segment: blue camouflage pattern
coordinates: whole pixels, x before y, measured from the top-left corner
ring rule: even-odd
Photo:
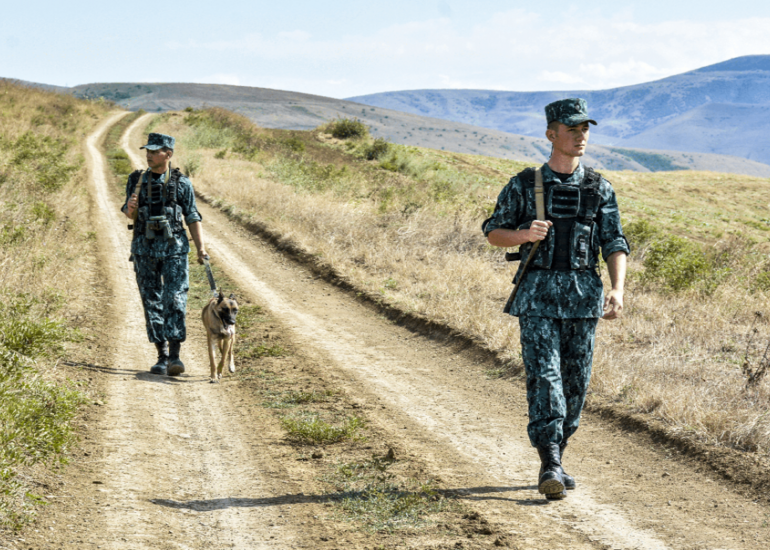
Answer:
[[[544,447],[552,443],[559,444],[568,440],[578,429],[580,418],[591,376],[596,327],[599,319],[558,319],[522,315],[519,319],[523,360],[525,366],[529,421],[527,429],[531,444],[536,447]]]
[[[188,256],[184,255],[172,255],[165,258],[157,258],[145,255],[134,256],[133,264],[137,282],[144,309],[148,339],[153,343],[161,343],[172,340],[181,341],[186,340],[186,326],[185,322],[187,297],[189,286]]]
[[[168,135],[157,133],[148,133],[148,143],[140,148],[141,149],[157,150],[163,148],[167,148],[173,150],[175,146],[175,138]]]
[[[131,253],[135,256],[148,256],[156,258],[164,258],[170,256],[182,255],[186,256],[190,249],[189,242],[185,231],[175,234],[173,240],[169,241],[161,237],[149,240],[142,234],[135,231],[131,246]],[[188,226],[193,223],[202,221],[202,217],[198,211],[192,182],[185,176],[180,176],[177,185],[177,204],[181,207],[185,222]],[[126,187],[126,200],[121,210],[126,213],[128,200],[136,188],[129,176]],[[148,186],[145,181],[142,185],[141,195],[146,201],[146,190]],[[166,174],[162,174],[160,181],[165,184]]]
[[[600,318],[603,314],[604,291],[600,276],[594,269],[561,271],[554,271],[547,269],[531,269],[526,273],[509,313],[515,316],[533,316],[565,319],[572,318]],[[529,221],[537,216],[533,190],[526,188],[518,175],[512,178],[499,195],[494,213],[485,228],[485,235],[496,229],[521,229],[529,226]],[[599,189],[601,199],[595,221],[594,238],[591,242],[592,247],[599,247],[604,260],[619,250],[628,254],[630,250],[623,234],[616,197],[611,184],[601,177]],[[585,173],[582,162],[570,177],[562,183],[546,163],[542,167],[544,190],[547,197],[551,187],[558,184],[579,186]],[[516,276],[516,281],[520,277],[524,262],[521,261]],[[553,227],[547,239],[553,239]]]
[[[546,118],[548,124],[555,121],[561,122],[567,126],[576,126],[585,122],[597,125],[597,122],[589,117],[587,109],[587,104],[585,100],[581,98],[569,98],[556,101],[549,104],[545,107]]]

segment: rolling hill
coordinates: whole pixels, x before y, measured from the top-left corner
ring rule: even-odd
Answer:
[[[349,98],[358,103],[471,124],[502,131],[532,136],[541,136],[544,123],[543,106],[556,99],[578,96],[587,99],[592,116],[601,124],[591,131],[593,141],[606,146],[734,155],[763,163],[770,163],[770,149],[760,135],[770,119],[770,54],[737,58],[653,82],[607,90],[589,91],[583,90],[552,92],[506,92],[482,90],[420,90],[389,92]]]
[[[368,125],[374,137],[383,137],[393,142],[458,152],[542,162],[548,159],[550,145],[543,137],[542,121],[532,115],[532,135],[518,135],[498,129],[482,127],[471,122],[447,120],[439,117],[301,93],[260,88],[224,85],[181,83],[97,83],[65,88],[24,82],[27,86],[36,86],[89,99],[104,98],[131,110],[143,109],[150,112],[180,110],[189,107],[219,106],[247,116],[261,127],[283,129],[311,129],[337,117],[358,118]],[[689,153],[664,150],[646,145],[644,150],[636,150],[629,144],[619,148],[592,143],[586,155],[586,163],[600,169],[643,171],[678,170],[711,170],[766,177],[770,177],[770,166],[743,158],[710,153]]]

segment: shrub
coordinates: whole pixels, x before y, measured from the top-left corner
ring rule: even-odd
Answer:
[[[658,281],[670,289],[676,291],[687,289],[706,276],[710,267],[707,257],[700,247],[688,240],[677,236],[669,236],[651,243],[645,254],[643,262],[645,269],[642,279]]]
[[[388,153],[390,148],[388,142],[383,138],[377,138],[374,142],[365,149],[364,155],[367,160],[377,160],[384,156]]]
[[[341,118],[330,123],[328,127],[327,132],[337,139],[364,138],[369,135],[368,128],[364,123],[357,119],[353,119]]]

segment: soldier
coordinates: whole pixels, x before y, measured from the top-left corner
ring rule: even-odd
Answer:
[[[561,463],[568,440],[577,429],[590,378],[596,326],[599,318],[616,319],[621,315],[627,255],[630,249],[621,227],[619,211],[612,185],[600,175],[580,162],[589,137],[589,124],[597,125],[588,115],[584,99],[565,99],[546,105],[547,138],[553,146],[549,161],[537,170],[529,168],[514,176],[500,193],[494,212],[483,228],[490,244],[499,247],[520,246],[521,261],[514,281],[521,283],[509,314],[519,317],[522,356],[525,368],[529,413],[528,436],[542,459],[537,488],[549,500],[565,498],[565,489],[575,489],[575,480],[563,471]],[[598,257],[600,250],[608,268],[612,288],[605,296],[598,268]],[[542,177],[542,216],[538,220],[535,180]],[[539,243],[525,274],[522,269],[535,242]]]
[[[187,295],[189,289],[188,262],[189,242],[182,222],[186,223],[196,247],[199,264],[207,256],[204,245],[201,216],[197,209],[192,182],[176,168],[172,169],[170,165],[175,143],[174,137],[157,133],[150,133],[145,147],[148,167],[146,171],[137,170],[129,176],[126,189],[127,200],[122,209],[126,216],[134,221],[134,233],[131,248],[131,256],[144,309],[148,339],[157,347],[158,361],[149,371],[154,374],[176,376],[184,372],[185,368],[179,356],[181,344],[186,338],[185,322]],[[137,185],[141,185],[137,194]]]

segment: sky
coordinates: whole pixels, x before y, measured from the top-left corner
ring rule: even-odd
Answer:
[[[294,91],[339,98],[396,90],[457,88],[526,91],[603,89],[651,81],[743,55],[770,54],[770,1],[738,0],[727,2],[653,0],[637,1],[586,0],[579,2],[492,0],[392,0],[374,3],[357,0],[276,1],[234,0],[216,3],[197,0],[139,3],[29,1],[4,2],[0,24],[0,77],[64,86],[101,82],[189,82],[242,85]]]

